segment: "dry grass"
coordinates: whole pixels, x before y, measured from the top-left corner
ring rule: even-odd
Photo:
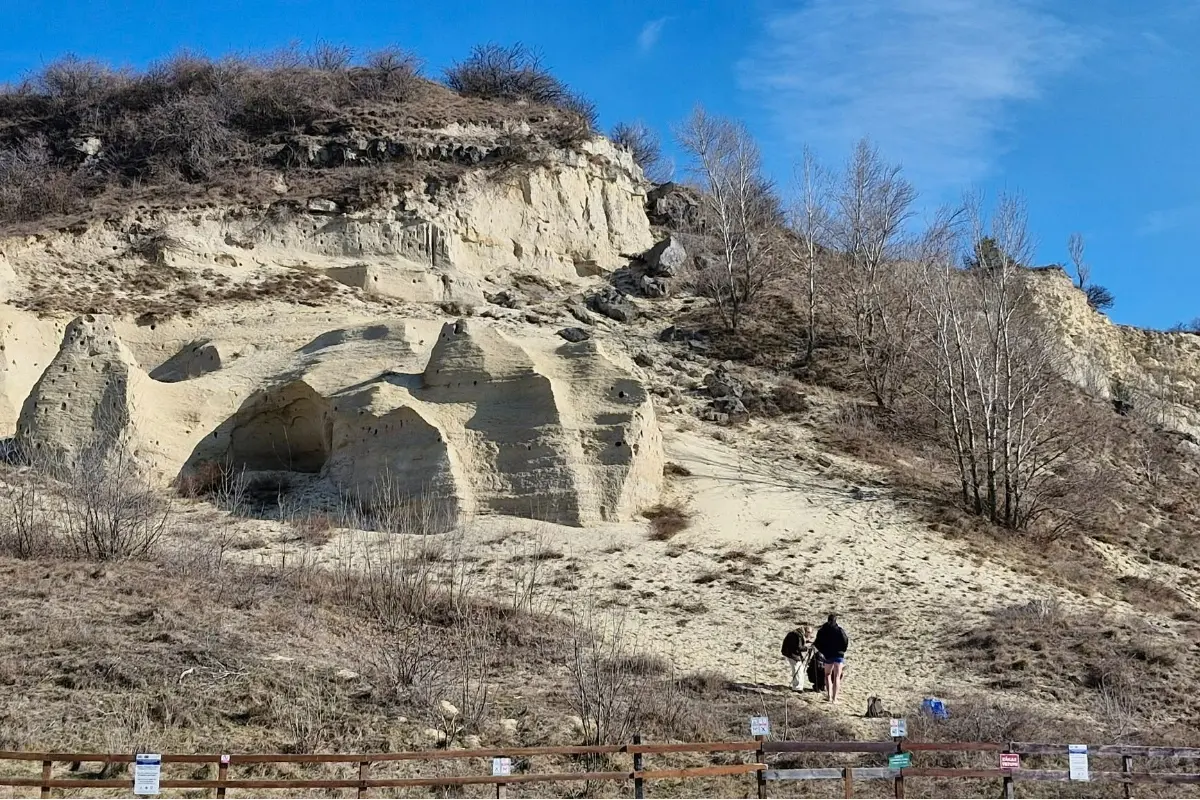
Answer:
[[[716,680],[698,687],[677,678],[669,661],[626,640],[539,610],[536,585],[513,593],[481,581],[455,535],[352,537],[324,550],[320,564],[309,550],[238,556],[240,517],[213,509],[186,539],[168,535],[157,549],[115,562],[70,561],[57,554],[16,558],[0,555],[0,579],[15,588],[0,599],[0,684],[0,749],[121,752],[154,747],[170,751],[314,752],[425,749],[437,743],[460,744],[477,735],[482,742],[528,745],[571,744],[587,733],[567,724],[582,675],[601,674],[601,699],[626,709],[619,735],[638,730],[650,740],[735,738],[759,701],[734,692],[713,693]],[[325,543],[332,520],[280,507],[301,545]],[[213,469],[207,489],[227,508],[245,508],[247,480],[230,481],[223,470]],[[260,775],[321,776],[318,768],[263,767]],[[545,772],[576,768],[567,758],[534,767]],[[538,545],[530,565],[562,555]],[[578,669],[580,652],[593,654],[597,672]],[[519,732],[514,740],[499,722],[515,718]],[[460,710],[449,720],[440,708],[446,700]],[[392,775],[410,774],[411,767],[397,764]],[[663,763],[698,763],[684,756]]]
[[[420,60],[395,48],[355,58],[353,53],[321,45],[308,53],[289,51],[257,57],[228,57],[217,60],[183,52],[138,73],[71,58],[55,61],[21,84],[0,88],[0,224],[15,232],[62,224],[134,206],[168,207],[223,198],[253,202],[272,197],[270,173],[286,172],[291,196],[304,197],[327,192],[360,194],[363,183],[378,186],[400,179],[407,185],[439,171],[434,165],[401,175],[389,166],[411,166],[411,156],[461,169],[481,164],[498,168],[526,162],[547,145],[570,146],[591,133],[594,112],[573,94],[547,100],[455,91],[419,76]],[[502,145],[484,148],[409,148],[403,133],[457,125],[512,126]],[[75,145],[91,137],[99,152],[89,159]],[[355,150],[359,141],[382,143],[366,152]],[[148,260],[158,261],[155,247],[148,248]]]
[[[655,541],[668,541],[678,534],[689,527],[691,523],[691,514],[678,503],[668,504],[660,503],[642,512],[642,516],[650,520],[650,538]]]
[[[694,473],[685,466],[669,461],[664,464],[663,472],[666,477],[689,477]]]
[[[1169,725],[1194,726],[1200,719],[1200,704],[1192,688],[1200,678],[1200,665],[1193,653],[1193,647],[1163,636],[1153,625],[1138,618],[1124,618],[1111,613],[1070,613],[1055,602],[1040,601],[995,611],[983,627],[964,633],[952,647],[951,661],[980,675],[989,689],[1013,692],[1028,702],[1051,702],[1076,706],[1080,714],[1101,720],[1110,739],[1161,739],[1161,728]]]
[[[126,265],[112,270],[95,272],[94,280],[81,283],[76,276],[65,274],[49,280],[37,292],[13,299],[13,305],[41,315],[59,312],[116,314],[135,318],[139,325],[151,327],[175,317],[189,318],[203,308],[231,302],[277,301],[312,307],[325,304],[329,299],[352,291],[325,276],[299,271],[260,275],[241,282],[209,285],[193,282],[183,272],[172,270],[157,270],[159,276],[151,281],[143,267],[131,272]]]

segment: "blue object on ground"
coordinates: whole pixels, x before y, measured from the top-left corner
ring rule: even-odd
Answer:
[[[944,703],[941,699],[929,697],[923,700],[922,705],[922,709],[936,719],[940,720],[944,720],[949,717],[949,713]]]

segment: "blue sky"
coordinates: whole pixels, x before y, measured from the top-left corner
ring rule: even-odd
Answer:
[[[557,2],[362,0],[341,6],[307,0],[231,2],[27,0],[6,7],[0,50],[0,79],[12,79],[66,52],[139,66],[183,47],[218,54],[326,40],[365,50],[394,43],[419,51],[432,75],[480,41],[523,42],[538,47],[556,73],[598,102],[604,124],[639,118],[666,134],[699,101],[715,112],[744,118],[761,142],[771,174],[785,186],[805,142],[826,162],[840,164],[857,138],[870,135],[888,158],[901,163],[929,208],[954,199],[965,189],[1021,191],[1027,198],[1041,262],[1065,261],[1068,233],[1083,232],[1096,279],[1118,297],[1112,316],[1121,323],[1161,327],[1200,316],[1200,268],[1195,240],[1200,229],[1200,42],[1200,0],[706,0]]]

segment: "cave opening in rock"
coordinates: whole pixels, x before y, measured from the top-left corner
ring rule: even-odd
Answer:
[[[261,393],[255,401],[241,411],[230,435],[228,462],[235,471],[286,471],[302,473],[320,473],[328,460],[332,439],[332,424],[329,401],[303,383],[295,383],[279,389]]]

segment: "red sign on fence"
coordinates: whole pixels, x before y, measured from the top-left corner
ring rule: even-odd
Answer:
[[[1015,753],[1000,753],[1000,770],[1015,770],[1020,769],[1020,755]]]

